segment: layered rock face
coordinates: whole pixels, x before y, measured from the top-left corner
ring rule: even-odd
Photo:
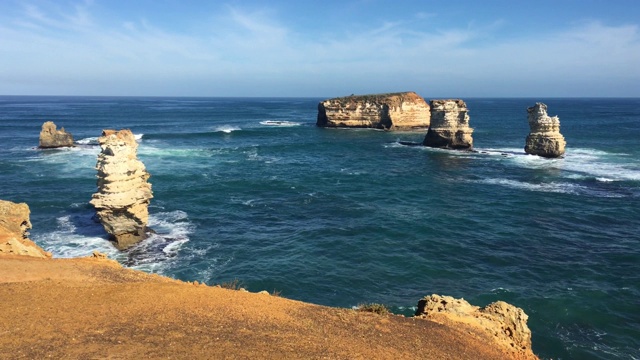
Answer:
[[[488,335],[502,345],[505,351],[511,354],[514,358],[533,359],[537,358],[531,350],[531,332],[527,325],[527,316],[522,309],[501,301],[494,302],[482,308],[470,304],[462,299],[456,299],[452,297],[433,294],[424,298],[419,301],[415,316],[427,318],[434,321],[444,323],[451,322],[460,322],[474,327]]]
[[[530,134],[527,136],[524,151],[529,154],[542,156],[543,157],[554,158],[562,156],[565,152],[566,141],[560,132],[560,124],[558,116],[550,117],[547,114],[547,106],[542,103],[537,103],[532,107],[528,107],[528,120],[530,128]]]
[[[8,201],[0,200],[0,254],[11,255],[24,255],[42,258],[51,258],[51,253],[45,251],[34,243],[34,242],[27,238],[28,231],[32,226],[30,222],[30,211],[28,205],[24,203],[15,203]]]
[[[125,249],[147,237],[148,211],[148,206],[152,197],[151,184],[146,181],[150,176],[142,162],[137,159],[137,149],[138,145],[131,131],[126,129],[121,131],[109,130],[104,130],[98,141],[102,149],[96,165],[98,181],[97,182],[98,190],[92,197],[91,203],[96,208],[97,217],[119,249]]]
[[[431,147],[455,149],[466,149],[471,150],[473,146],[473,142],[472,135],[473,129],[469,127],[469,117],[466,104],[461,99],[449,99],[445,100],[430,100],[431,114],[431,124],[422,145]]]
[[[318,106],[317,127],[340,127],[373,128],[395,130],[423,129],[429,126],[430,120],[429,106],[424,99],[414,92],[395,93],[351,96],[330,99],[320,102]]]
[[[43,124],[39,139],[39,148],[48,148],[71,147],[75,146],[74,145],[73,135],[65,131],[64,128],[57,130],[57,126],[53,122],[49,121]]]

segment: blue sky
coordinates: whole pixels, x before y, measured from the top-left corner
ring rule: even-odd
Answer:
[[[357,94],[413,90],[425,97],[580,97],[619,96],[640,97],[640,4],[637,0],[441,1],[368,0],[307,2],[303,1],[212,1],[138,0],[134,1],[0,0],[0,95],[229,96],[295,96],[328,97]]]

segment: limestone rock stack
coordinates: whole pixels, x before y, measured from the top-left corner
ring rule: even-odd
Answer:
[[[470,304],[462,299],[456,299],[452,297],[433,294],[424,298],[419,301],[416,316],[425,318],[442,323],[458,322],[470,325],[491,338],[495,339],[512,358],[537,359],[531,348],[531,332],[527,325],[528,316],[522,309],[501,301],[494,302],[482,308]]]
[[[396,93],[365,95],[355,95],[330,99],[320,102],[318,106],[317,127],[339,127],[372,128],[394,130],[424,129],[428,127],[430,122],[430,115],[429,106],[424,99],[414,92],[402,92]]]
[[[542,156],[543,157],[554,158],[562,156],[565,152],[566,141],[560,132],[560,122],[558,116],[550,117],[547,114],[547,106],[542,103],[537,103],[532,107],[528,107],[528,120],[530,128],[530,132],[526,139],[525,152],[529,154]]]
[[[57,126],[51,121],[47,121],[42,125],[42,129],[40,133],[39,140],[39,148],[48,148],[71,147],[75,146],[74,145],[73,135],[65,131],[64,128],[57,130]]]
[[[45,251],[34,243],[34,242],[27,238],[28,231],[32,226],[30,222],[30,210],[27,204],[23,203],[15,203],[8,201],[0,200],[0,255],[24,255],[43,258],[51,258],[51,253]]]
[[[96,165],[98,181],[97,182],[98,190],[92,197],[91,204],[95,206],[97,213],[97,217],[119,249],[125,249],[147,237],[148,211],[148,206],[152,197],[151,184],[146,181],[150,176],[142,162],[137,159],[137,149],[138,145],[131,130],[125,129],[120,131],[110,130],[104,130],[98,141],[102,149]]]
[[[473,129],[469,127],[469,117],[467,107],[464,101],[457,99],[448,99],[444,100],[430,100],[431,116],[431,124],[424,140],[423,145],[433,147],[455,149],[466,149],[471,150],[473,146],[473,142],[472,135]]]

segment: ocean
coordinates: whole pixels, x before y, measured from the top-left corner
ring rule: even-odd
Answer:
[[[32,239],[56,257],[87,256],[97,249],[126,266],[179,279],[214,284],[239,279],[249,291],[278,290],[284,297],[325,305],[350,308],[361,303],[384,303],[397,313],[411,316],[420,297],[434,293],[459,297],[479,306],[501,299],[522,308],[529,316],[534,352],[545,359],[640,359],[640,99],[467,99],[476,152],[461,152],[402,145],[406,142],[421,142],[427,132],[390,132],[367,129],[327,129],[315,127],[318,98],[0,97],[0,199],[28,203],[31,209]],[[124,253],[110,245],[89,201],[96,188],[97,137],[106,129],[130,128],[139,138],[139,158],[150,172],[154,195],[150,207],[150,226],[158,233]],[[522,147],[529,130],[526,109],[537,102],[547,103],[550,116],[558,115],[567,145],[565,158],[547,159],[525,154]],[[50,120],[72,133],[79,146],[69,149],[37,150],[41,123]]]

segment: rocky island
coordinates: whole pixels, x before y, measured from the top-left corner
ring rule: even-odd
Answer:
[[[42,126],[39,138],[39,148],[46,149],[50,148],[71,147],[75,146],[72,134],[66,132],[62,127],[59,131],[56,125],[53,121],[46,121]]]
[[[424,129],[430,125],[430,117],[429,106],[424,99],[414,92],[400,92],[396,93],[365,95],[354,95],[324,100],[318,104],[317,126],[322,127],[373,128],[391,130],[401,130]]]
[[[431,118],[431,123],[429,129],[423,142],[425,146],[441,148],[471,150],[473,147],[473,142],[472,135],[473,129],[469,127],[469,117],[467,107],[464,101],[457,99],[448,99],[444,100],[430,100]]]
[[[534,106],[527,109],[528,115],[528,121],[530,128],[530,132],[526,139],[525,152],[529,154],[550,158],[556,158],[564,155],[565,151],[566,142],[563,136],[560,132],[560,122],[558,116],[549,117],[547,113],[547,106],[542,103],[536,103]]]
[[[147,181],[150,176],[142,162],[137,159],[137,149],[138,145],[131,130],[125,129],[120,131],[110,130],[104,130],[98,141],[101,147],[96,166],[97,172],[97,191],[90,202],[96,209],[97,218],[115,243],[116,247],[122,250],[127,248],[147,237],[148,230],[148,206],[152,197],[151,184]]]

